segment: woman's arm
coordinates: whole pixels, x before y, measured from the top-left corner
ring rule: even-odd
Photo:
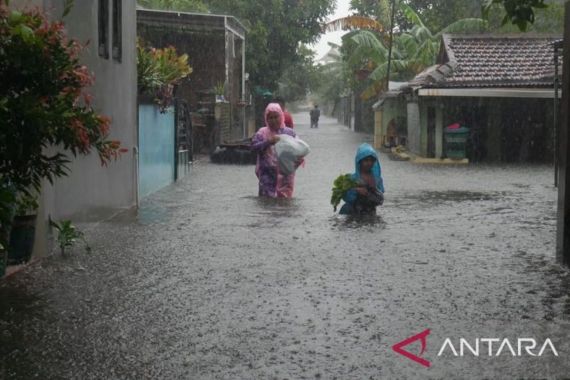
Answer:
[[[253,137],[252,141],[251,146],[250,145],[251,150],[259,152],[263,151],[273,143],[269,140],[265,140],[261,134],[257,133]]]

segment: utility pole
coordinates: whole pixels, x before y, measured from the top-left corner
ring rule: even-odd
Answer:
[[[558,178],[558,209],[557,232],[557,258],[560,263],[570,266],[570,148],[570,60],[570,48],[567,47],[570,42],[570,0],[565,5],[565,23],[563,49],[562,69],[563,81],[562,89],[561,114],[559,134],[559,160],[558,169],[559,173]]]
[[[388,61],[387,66],[386,91],[390,90],[389,89],[389,86],[391,70],[392,51],[393,43],[393,34],[395,15],[395,10],[396,0],[391,0],[391,19],[390,23],[389,44]]]

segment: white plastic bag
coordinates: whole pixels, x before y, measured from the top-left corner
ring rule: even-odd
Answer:
[[[288,135],[283,135],[279,135],[280,140],[275,145],[275,146],[279,167],[280,174],[287,175],[294,173],[296,169],[296,163],[310,152],[310,148],[308,144],[301,140]]]

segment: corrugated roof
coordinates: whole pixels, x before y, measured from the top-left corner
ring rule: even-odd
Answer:
[[[223,30],[230,28],[243,39],[248,31],[242,23],[235,16],[227,15],[221,15],[205,13],[185,12],[137,8],[137,23],[155,27],[168,26],[177,27],[186,30]]]

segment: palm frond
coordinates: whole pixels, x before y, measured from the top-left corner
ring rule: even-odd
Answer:
[[[401,11],[403,12],[405,17],[414,25],[416,25],[424,28],[426,27],[425,25],[418,14],[407,4],[403,2],[400,2],[399,6]]]
[[[377,21],[371,18],[353,15],[351,16],[343,17],[332,21],[325,24],[324,29],[325,32],[332,32],[346,30],[370,30],[375,31],[382,34],[385,30],[384,26]]]

